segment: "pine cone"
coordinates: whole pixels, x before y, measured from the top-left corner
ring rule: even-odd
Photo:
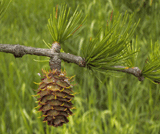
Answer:
[[[48,125],[55,126],[55,127],[60,126],[62,126],[64,122],[65,123],[69,122],[70,121],[66,118],[70,115],[72,115],[72,112],[69,110],[71,109],[73,104],[71,102],[74,96],[73,94],[72,87],[69,82],[71,78],[66,77],[66,73],[64,72],[59,72],[55,70],[49,71],[49,72],[42,70],[42,71],[44,75],[39,84],[38,93],[37,91],[37,96],[41,96],[38,99],[39,108],[38,111],[42,111],[42,117],[44,117],[43,121],[46,122],[48,122]]]

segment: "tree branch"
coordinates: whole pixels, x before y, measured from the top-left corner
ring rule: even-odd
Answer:
[[[21,45],[16,45],[4,44],[0,44],[0,52],[11,53],[16,57],[14,58],[18,58],[23,56],[27,54],[32,55],[45,56],[53,58],[55,55],[51,49],[46,49],[30,47],[25,46]],[[66,53],[58,53],[61,59],[69,63],[74,63],[80,66],[80,67],[84,67],[86,66],[85,59],[79,56],[76,56],[72,54]],[[122,66],[115,66],[113,67],[118,69],[114,71],[118,71],[131,74],[137,77],[138,77],[139,81],[143,81],[144,79],[144,78],[141,73],[141,70],[137,67],[129,68]],[[117,68],[125,68],[124,70],[120,70]],[[57,57],[57,52],[56,55]]]
[[[51,57],[51,58],[54,57],[55,53],[53,53],[51,49],[45,49],[39,48],[29,47],[21,45],[17,44],[19,45],[2,44],[0,44],[0,52],[10,53],[14,55],[16,57],[14,58],[19,58],[27,54],[32,55],[44,56]],[[65,53],[59,53],[60,58],[65,61],[69,63],[75,63],[82,67],[86,66],[85,65],[85,61],[82,57],[73,55],[68,53],[69,54]]]
[[[33,55],[46,56],[51,57],[54,55],[49,51],[51,51],[50,49],[46,49],[38,48],[23,46],[18,44],[18,45],[2,44],[0,44],[0,52],[12,53],[15,57],[16,58],[23,57],[21,56],[28,54]]]

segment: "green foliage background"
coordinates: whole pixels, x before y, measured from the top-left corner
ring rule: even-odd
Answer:
[[[41,60],[47,59],[45,57],[31,56],[27,55],[22,58],[15,59],[13,55],[4,53],[0,53],[0,134],[48,134],[52,133],[57,134],[136,134],[160,134],[160,91],[159,86],[146,79],[142,82],[139,82],[138,79],[131,75],[118,72],[107,75],[97,73],[93,75],[89,73],[87,69],[80,67],[76,65],[63,62],[61,67],[67,71],[68,76],[76,75],[75,80],[77,84],[74,88],[74,91],[78,93],[73,102],[76,108],[74,111],[74,115],[69,117],[70,122],[69,123],[58,128],[48,127],[39,117],[41,113],[36,113],[36,109],[34,108],[37,104],[35,103],[36,99],[30,95],[37,93],[32,89],[37,89],[37,85],[32,82],[40,82],[40,77],[36,74],[40,72],[42,68],[49,68],[48,62],[36,62],[32,59]],[[84,28],[76,38],[67,40],[64,44],[64,51],[68,53],[72,53],[76,55],[80,55],[80,49],[83,43],[87,43],[90,38],[95,36],[100,28],[105,26],[110,17],[111,11],[115,15],[119,12],[125,15],[126,9],[130,15],[133,11],[135,13],[133,21],[137,22],[140,17],[141,20],[134,34],[133,45],[138,45],[140,48],[136,64],[141,70],[148,57],[148,53],[150,50],[151,39],[153,44],[156,42],[159,44],[159,40],[160,32],[159,28],[160,24],[160,4],[159,0],[114,0],[114,2],[110,0],[65,0],[65,2],[71,9],[71,13],[75,10],[78,4],[84,15],[88,13],[87,21]],[[0,22],[0,44],[18,44],[35,47],[46,48],[42,40],[44,39],[46,42],[53,43],[47,27],[47,22],[55,6],[64,2],[61,0],[22,0],[13,0]],[[96,75],[101,81],[97,80]]]

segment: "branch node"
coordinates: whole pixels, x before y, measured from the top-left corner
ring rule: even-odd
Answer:
[[[15,54],[13,54],[15,58],[19,58],[23,56],[24,54],[25,56],[25,54],[24,50],[22,46],[18,44],[19,45],[15,45],[13,49],[14,53]]]
[[[55,42],[52,44],[51,51],[54,55],[55,56],[51,57],[49,63],[51,70],[55,69],[56,70],[57,68],[57,71],[61,71],[61,64],[60,51],[61,47],[59,43],[57,42]]]

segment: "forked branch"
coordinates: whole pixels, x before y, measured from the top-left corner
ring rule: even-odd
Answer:
[[[57,56],[57,53],[52,53],[54,52],[50,49],[46,49],[40,48],[29,47],[17,44],[17,45],[4,44],[0,44],[0,52],[10,53],[14,55],[16,57],[14,58],[19,58],[27,54],[31,55],[44,56],[45,56],[53,58],[55,56]],[[86,67],[86,64],[85,59],[79,56],[76,56],[72,54],[66,53],[58,53],[60,58],[66,62],[70,63],[74,63],[80,66],[81,67]],[[137,77],[138,77],[139,81],[143,81],[144,79],[144,78],[141,73],[141,70],[137,67],[129,68],[122,66],[115,66],[113,67],[118,69],[114,71],[118,71],[128,73],[133,75]],[[124,70],[120,70],[117,68],[124,68]]]

